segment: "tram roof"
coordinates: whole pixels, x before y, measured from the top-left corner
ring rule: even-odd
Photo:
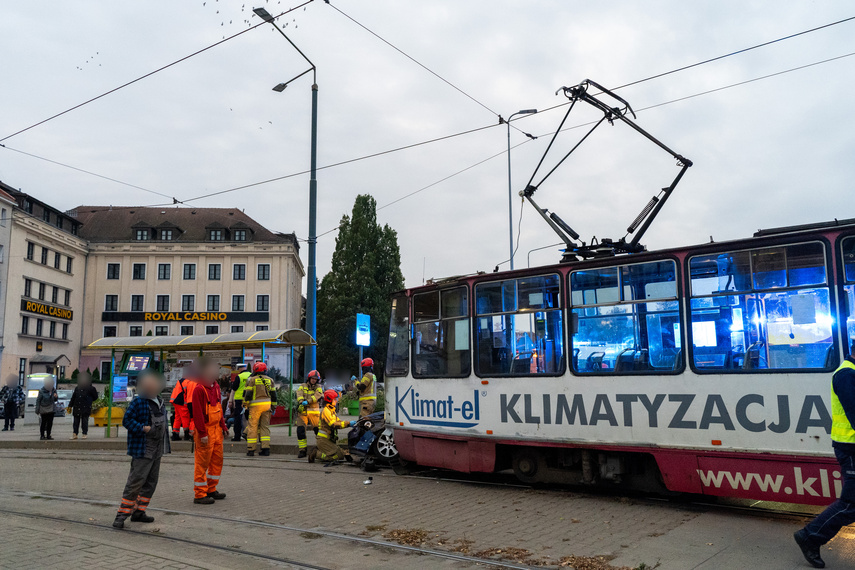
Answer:
[[[84,350],[110,349],[133,350],[217,350],[247,348],[257,348],[265,344],[273,344],[289,346],[302,346],[315,345],[316,341],[305,331],[301,329],[286,329],[249,332],[182,336],[108,337],[99,339],[86,346]]]

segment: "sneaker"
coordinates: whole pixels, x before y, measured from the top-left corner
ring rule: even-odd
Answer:
[[[70,440],[74,440],[78,439],[78,435],[76,434],[72,434],[72,437],[71,435]]]
[[[0,431],[9,431],[8,428],[5,427],[1,430]]]
[[[132,522],[136,522],[151,523],[155,520],[153,516],[147,515],[145,511],[135,510],[130,518]]]
[[[252,457],[255,455],[255,451],[253,450],[248,450],[246,454],[247,456]]]
[[[308,454],[308,459],[307,459],[309,463],[314,463],[318,453],[317,448],[318,447],[313,447],[309,453]]]
[[[221,492],[215,491],[216,492],[208,493],[207,497],[213,498],[215,500],[222,500],[226,498],[226,494]]]
[[[88,437],[88,435],[87,434],[83,434],[82,437],[82,439],[87,439]]]
[[[119,529],[123,529],[124,527],[124,521],[127,519],[126,515],[118,514],[117,514],[112,525],[114,528]]]
[[[259,454],[261,456],[270,456],[270,449],[268,448],[264,449],[262,449]]]
[[[194,498],[194,504],[200,504],[207,505],[212,504],[216,501],[213,497],[209,496],[205,496],[205,497],[198,498]]]
[[[793,534],[793,536],[795,541],[801,550],[804,557],[809,564],[815,568],[824,568],[825,564],[820,555],[820,551],[819,547],[812,544],[808,538],[805,530],[801,529]]]
[[[307,457],[307,451],[304,447],[303,449],[300,449],[297,456],[298,459],[305,458]]]

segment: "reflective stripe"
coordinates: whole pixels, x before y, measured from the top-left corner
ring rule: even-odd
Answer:
[[[317,437],[321,437],[329,439],[329,435],[323,432],[319,432],[317,435]]]
[[[305,449],[307,446],[307,440],[305,439],[298,439],[298,448],[303,449]]]
[[[194,486],[200,487],[205,486],[207,486],[207,482],[194,482]]]
[[[831,392],[831,401],[832,423],[830,438],[834,441],[845,443],[855,443],[855,430],[852,425],[851,419],[846,416],[845,411],[840,401],[835,392],[832,379]],[[848,359],[843,361],[839,368],[835,371],[835,375],[843,369],[849,369],[855,371],[855,365]]]
[[[131,512],[131,509],[121,508],[117,511],[120,513],[127,514]]]
[[[376,396],[365,396],[367,397],[362,397],[359,399],[360,401],[371,400],[376,400]]]
[[[259,439],[263,442],[265,441],[269,441],[272,439],[269,437],[262,437]]]
[[[221,476],[217,475],[207,475],[207,478],[210,480],[219,480]]]
[[[257,439],[251,438],[249,438],[246,440],[248,444],[253,444],[257,442]]]
[[[271,399],[269,397],[267,398],[258,399],[251,401],[249,405],[252,406],[262,404],[269,404],[271,403]]]

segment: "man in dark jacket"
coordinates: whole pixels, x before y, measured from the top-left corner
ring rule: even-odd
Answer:
[[[91,383],[91,379],[88,374],[84,374],[79,377],[78,383],[73,392],[69,404],[73,417],[73,433],[71,438],[73,440],[77,439],[80,428],[82,424],[83,439],[88,438],[88,424],[93,402],[98,399],[98,393]]]
[[[0,402],[2,402],[4,407],[4,418],[5,422],[2,431],[14,431],[15,427],[15,422],[20,410],[20,406],[25,402],[25,395],[23,389],[19,386],[17,377],[11,376],[8,380],[7,384],[0,390]]]

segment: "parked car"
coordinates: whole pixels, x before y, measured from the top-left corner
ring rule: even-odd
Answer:
[[[74,390],[65,389],[57,390],[58,399],[55,405],[55,417],[64,417],[66,414],[66,409],[69,407],[71,398]]]

